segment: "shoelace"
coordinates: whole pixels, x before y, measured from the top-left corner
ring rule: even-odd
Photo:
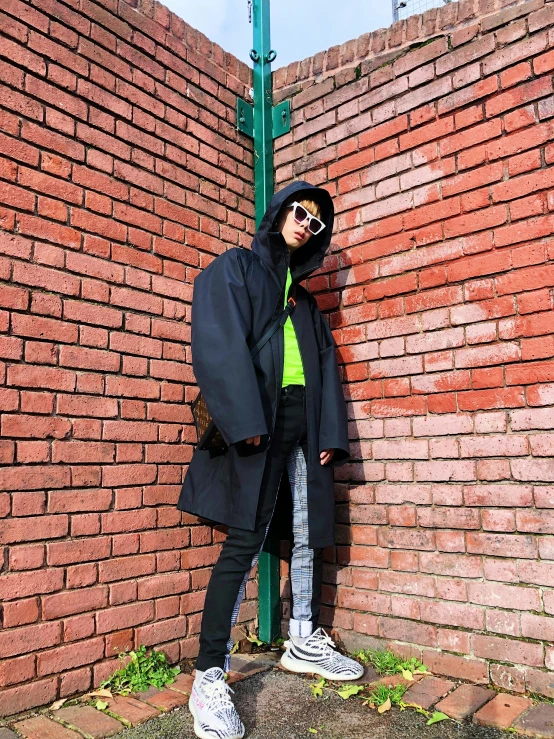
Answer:
[[[334,642],[328,634],[320,627],[309,637],[308,641],[314,641],[317,645],[325,649],[326,652],[331,651],[336,646]]]
[[[313,642],[318,647],[323,647],[326,653],[333,650],[336,646],[335,643],[327,633],[320,627],[308,637],[305,643],[306,645],[309,641],[311,645]],[[291,639],[284,642],[284,646],[289,647],[294,643]]]
[[[222,679],[216,679],[213,681],[203,681],[202,689],[207,697],[207,708],[215,713],[218,709],[222,709],[226,707],[233,706],[229,693],[230,692],[235,693],[225,681],[223,677]]]

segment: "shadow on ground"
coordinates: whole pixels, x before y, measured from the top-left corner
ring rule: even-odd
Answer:
[[[310,685],[315,679],[301,677],[275,669],[263,673],[259,673],[232,686],[235,691],[231,696],[246,727],[245,739],[302,739],[314,737],[320,739],[498,739],[505,737],[505,733],[479,727],[469,723],[458,724],[449,720],[426,728],[424,717],[408,710],[401,712],[397,709],[383,715],[371,710],[355,697],[344,701],[335,693],[325,691],[326,700],[312,698]],[[186,706],[133,729],[127,730],[120,734],[121,739],[195,739],[192,718]],[[317,729],[317,734],[308,732],[311,727]]]

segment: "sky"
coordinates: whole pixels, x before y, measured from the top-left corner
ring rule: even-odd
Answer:
[[[273,70],[313,55],[330,47],[358,37],[364,33],[389,26],[392,22],[392,0],[271,0],[271,45],[277,52],[277,57],[272,66]],[[163,0],[161,1],[190,25],[204,33],[207,37],[250,66],[249,52],[252,47],[252,26],[248,21],[248,0]]]

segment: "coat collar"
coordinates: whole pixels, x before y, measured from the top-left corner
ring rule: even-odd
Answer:
[[[326,252],[330,244],[334,220],[334,210],[332,200],[326,189],[316,187],[302,180],[298,180],[290,184],[278,192],[274,194],[253,239],[252,250],[273,269],[277,269],[283,264],[290,265],[293,282],[301,281],[321,266]],[[282,233],[271,229],[281,207],[291,194],[297,195],[298,199],[311,198],[319,203],[326,228],[320,234],[311,237],[307,243],[291,255]]]

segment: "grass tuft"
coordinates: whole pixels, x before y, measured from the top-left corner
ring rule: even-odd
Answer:
[[[400,684],[393,687],[386,686],[382,684],[378,684],[369,695],[368,698],[369,703],[378,707],[384,705],[389,699],[391,705],[401,705],[403,696],[408,689],[406,685]]]
[[[409,659],[405,659],[389,650],[360,650],[353,653],[354,658],[359,660],[365,664],[371,664],[380,675],[390,675],[401,674],[404,672],[416,673],[417,672],[426,672],[426,668],[424,664],[415,657]]]

